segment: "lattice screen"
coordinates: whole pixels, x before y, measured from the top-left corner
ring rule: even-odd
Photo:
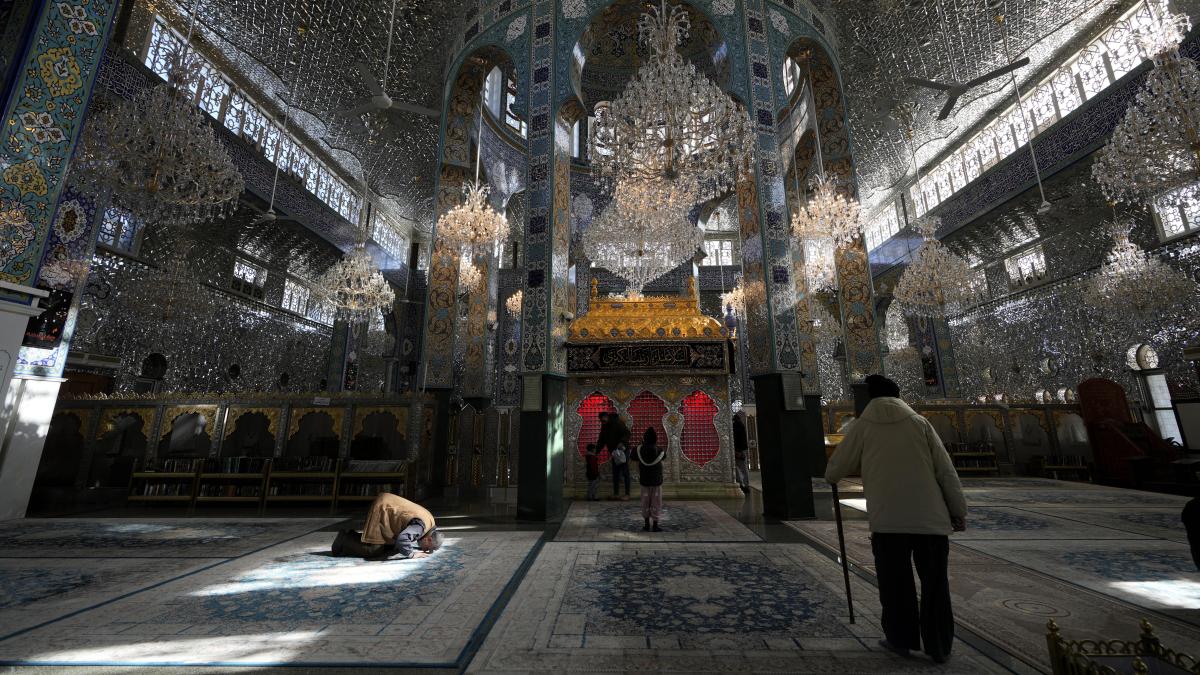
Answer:
[[[716,458],[720,448],[720,443],[714,420],[718,409],[713,399],[703,392],[696,391],[683,399],[680,405],[684,418],[684,424],[680,442],[682,454],[690,461],[701,467]]]
[[[651,426],[656,430],[658,446],[665,450],[668,446],[668,437],[663,424],[663,418],[667,412],[667,407],[664,401],[648,391],[642,391],[630,403],[628,407],[628,415],[631,420],[627,419],[630,429],[630,438],[629,445],[631,450],[636,448],[640,444],[644,432],[647,427]]]
[[[607,397],[598,393],[593,393],[579,403],[576,411],[582,418],[577,445],[577,451],[582,459],[585,455],[587,444],[596,442],[600,431],[599,413],[604,412],[615,414],[616,410],[611,400]],[[607,462],[609,457],[609,450],[606,448],[601,451],[599,458],[601,463]]]

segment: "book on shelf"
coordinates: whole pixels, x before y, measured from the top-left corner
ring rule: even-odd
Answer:
[[[148,463],[144,471],[149,472],[174,473],[194,473],[203,460],[202,458],[171,458],[169,459],[163,459],[157,462],[152,461]]]
[[[302,482],[297,482],[293,483],[272,484],[268,491],[268,496],[331,496],[333,493],[333,486],[331,482],[324,483]]]
[[[394,482],[386,483],[356,483],[350,484],[343,484],[340,494],[342,496],[374,497],[382,493],[387,492],[395,494],[402,494],[403,490],[403,484]]]
[[[325,473],[333,472],[336,467],[336,459],[325,457],[281,457],[273,460],[272,471],[277,472],[302,472]]]
[[[146,483],[141,486],[139,491],[135,492],[135,496],[150,496],[154,497],[165,496],[190,496],[192,491],[192,484],[175,481],[170,483]]]
[[[403,460],[353,460],[349,460],[345,468],[345,472],[352,473],[397,473],[403,471],[407,462]]]
[[[226,457],[210,458],[205,460],[204,473],[224,473],[231,474],[235,473],[256,474],[264,471],[268,458],[259,457],[238,456],[234,457]]]
[[[259,485],[212,484],[200,485],[199,494],[200,497],[257,497],[261,496],[261,489]]]

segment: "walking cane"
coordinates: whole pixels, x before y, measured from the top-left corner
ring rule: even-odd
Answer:
[[[849,623],[854,624],[855,620],[848,565],[843,528],[838,489],[836,484],[831,484],[832,496],[838,537],[839,551],[843,573],[849,612]]]

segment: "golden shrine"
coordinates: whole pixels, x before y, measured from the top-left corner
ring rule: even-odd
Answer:
[[[597,281],[593,279],[587,313],[569,324],[567,344],[567,459],[564,477],[566,484],[580,490],[585,483],[583,455],[587,444],[598,440],[600,411],[619,414],[631,432],[631,446],[636,446],[648,426],[656,430],[659,445],[668,449],[663,470],[667,494],[713,495],[732,488],[732,434],[729,388],[729,367],[732,357],[728,333],[720,321],[701,313],[695,278],[688,279],[687,294],[628,298],[599,296]]]

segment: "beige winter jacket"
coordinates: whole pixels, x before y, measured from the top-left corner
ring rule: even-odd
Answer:
[[[949,455],[931,424],[897,397],[874,398],[848,431],[827,464],[825,479],[833,484],[845,477],[858,474],[862,476],[867,505],[869,523],[871,532],[947,535],[952,531],[951,517],[966,517],[966,505],[960,482]]]

